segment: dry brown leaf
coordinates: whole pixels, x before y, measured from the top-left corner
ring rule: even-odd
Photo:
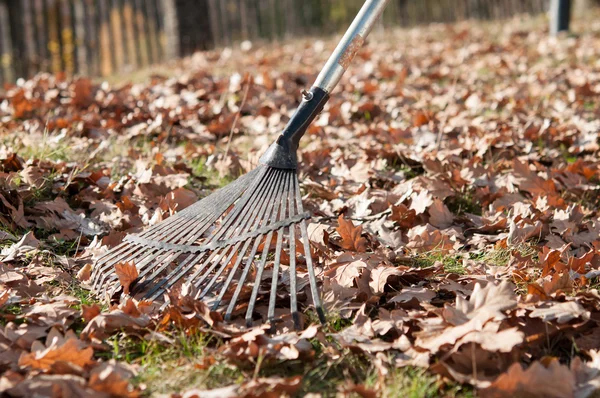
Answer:
[[[386,283],[387,285],[388,278],[394,275],[401,275],[402,273],[397,268],[384,266],[380,266],[370,271],[370,280],[369,285],[373,294],[383,294]]]
[[[8,301],[10,296],[10,290],[8,289],[4,289],[0,287],[0,308],[5,305]]]
[[[101,307],[97,304],[88,305],[82,304],[82,318],[86,321],[84,322],[89,322],[94,318],[101,313]]]
[[[126,369],[125,365],[119,364],[116,361],[112,360],[95,367],[90,373],[90,377],[88,383],[88,387],[95,391],[115,397],[132,398],[139,397],[139,393],[133,389],[129,382],[129,380],[135,375],[130,369]]]
[[[549,306],[536,308],[529,315],[531,318],[539,318],[545,322],[555,321],[560,324],[568,322],[573,319],[580,318],[584,320],[588,320],[590,316],[590,312],[585,310],[581,304],[573,301],[558,303],[553,301]]]
[[[449,211],[448,207],[439,199],[435,199],[430,207],[429,206],[428,212],[430,216],[429,222],[434,226],[441,229],[444,229],[449,227],[453,224],[454,218],[453,214]]]
[[[46,348],[40,342],[35,342],[32,348],[32,352],[27,354],[23,354],[19,360],[19,366],[24,367],[29,367],[42,370],[49,370],[53,364],[59,361],[67,362],[81,367],[85,367],[94,363],[93,354],[93,350],[91,347],[81,348],[81,342],[74,338],[70,338],[63,342],[60,339],[52,340]]]
[[[361,237],[362,231],[362,226],[356,226],[349,220],[345,220],[341,214],[338,219],[338,225],[337,231],[340,235],[342,239],[341,243],[341,247],[347,250],[350,250],[358,252],[365,252],[367,247],[367,242],[365,238]]]
[[[133,262],[115,263],[115,271],[120,283],[124,290],[124,294],[129,294],[129,290],[130,286],[139,276],[137,268]]]
[[[481,396],[486,398],[517,397],[532,397],[563,398],[574,397],[575,385],[575,378],[567,367],[560,364],[557,360],[553,360],[546,367],[538,361],[533,362],[528,368],[524,370],[520,363],[515,363],[509,368],[507,372],[499,376],[491,386],[481,392]]]
[[[86,263],[77,273],[77,279],[80,281],[85,282],[89,280],[91,276],[92,268],[92,264],[90,263]]]

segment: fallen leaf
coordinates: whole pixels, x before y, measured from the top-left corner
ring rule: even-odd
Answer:
[[[367,242],[365,238],[361,237],[362,231],[362,226],[356,226],[349,220],[345,220],[341,214],[338,219],[338,225],[337,231],[340,235],[342,239],[341,243],[341,247],[347,250],[350,250],[358,252],[366,252]]]
[[[119,263],[115,264],[115,271],[120,283],[124,290],[124,294],[129,294],[129,290],[130,286],[139,276],[137,268],[133,262],[126,262],[124,263]]]

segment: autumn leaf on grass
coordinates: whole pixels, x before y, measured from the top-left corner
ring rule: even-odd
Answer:
[[[99,305],[97,304],[89,305],[82,304],[82,318],[87,322],[89,322],[95,317],[101,313],[101,309]]]
[[[135,398],[139,396],[139,393],[133,389],[128,381],[130,379],[134,376],[134,372],[126,367],[124,364],[118,363],[114,360],[112,360],[107,363],[103,363],[92,370],[90,376],[88,386],[95,391],[117,397]]]
[[[49,370],[55,363],[60,361],[69,363],[80,367],[84,367],[94,363],[93,354],[93,349],[90,347],[82,348],[81,342],[75,337],[68,334],[64,337],[54,329],[52,329],[46,340],[46,346],[39,341],[35,341],[32,346],[31,353],[26,353],[22,354],[19,360],[19,366],[43,370]]]
[[[365,238],[361,237],[362,231],[362,226],[356,226],[349,220],[345,220],[341,214],[338,219],[339,226],[336,230],[340,235],[342,239],[340,246],[345,249],[354,251],[359,252],[366,252],[367,242]]]
[[[369,285],[374,295],[375,294],[383,294],[386,283],[387,285],[388,278],[394,275],[401,275],[401,271],[393,267],[380,266],[375,269],[371,271],[371,279]]]
[[[537,308],[528,315],[532,318],[540,318],[545,322],[555,321],[560,324],[563,324],[577,318],[580,318],[587,321],[590,317],[590,312],[585,310],[583,306],[576,302],[570,301],[561,303],[553,302],[550,306],[542,308]]]
[[[9,290],[0,290],[0,308],[3,306],[8,302],[9,296]]]
[[[540,361],[533,362],[525,371],[519,363],[515,363],[509,368],[507,372],[499,376],[490,387],[482,391],[481,396],[490,398],[511,397],[545,397],[552,398],[573,397],[575,388],[575,378],[569,368],[559,363],[558,360],[553,360],[545,367]]]
[[[91,276],[92,268],[92,267],[91,263],[87,263],[86,265],[79,270],[76,276],[79,281],[84,282],[89,280]]]
[[[367,265],[364,261],[358,260],[356,261],[351,261],[339,264],[340,265],[334,264],[331,269],[327,271],[325,275],[329,278],[331,278],[337,282],[340,286],[348,288],[354,286],[354,282],[356,278],[360,277],[361,273],[363,269],[367,268]]]
[[[429,223],[438,228],[443,229],[450,227],[453,223],[454,216],[449,210],[447,206],[439,199],[435,199],[431,205],[428,210],[430,216]]]
[[[133,262],[125,262],[123,263],[119,263],[115,265],[115,271],[120,283],[124,290],[124,294],[130,294],[130,287],[131,283],[136,280],[139,274],[137,268]]]

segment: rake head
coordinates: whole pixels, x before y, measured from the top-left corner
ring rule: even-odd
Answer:
[[[114,265],[124,262],[133,262],[137,268],[139,277],[133,284],[133,293],[143,298],[156,299],[179,283],[187,283],[198,297],[211,304],[214,310],[225,307],[225,319],[230,319],[233,312],[244,308],[239,302],[247,303],[246,322],[251,325],[257,302],[269,292],[267,321],[274,322],[279,282],[289,277],[290,308],[296,328],[300,324],[297,299],[299,258],[297,252],[303,253],[313,301],[321,322],[325,321],[319,298],[309,245],[306,220],[309,216],[303,210],[296,171],[299,142],[310,124],[321,111],[329,98],[329,94],[335,87],[379,17],[389,0],[367,0],[309,91],[303,91],[303,99],[281,134],[261,158],[261,166],[225,187],[139,235],[130,235],[120,244],[97,261],[92,276],[93,290],[102,295],[117,293],[120,286]],[[266,289],[260,291],[264,275]]]
[[[202,299],[211,305],[213,310],[225,310],[225,319],[229,320],[234,312],[239,312],[247,302],[246,323],[252,325],[257,301],[268,299],[268,321],[274,323],[279,283],[289,282],[290,309],[295,325],[299,328],[298,302],[298,260],[303,252],[312,298],[320,318],[324,322],[324,315],[320,303],[310,251],[306,220],[310,217],[303,209],[296,170],[275,168],[265,165],[259,167],[234,182],[138,235],[128,235],[123,242],[97,260],[92,275],[92,289],[101,296],[112,296],[119,292],[120,286],[114,265],[125,262],[134,262],[140,276],[132,285],[132,295],[141,298],[156,300],[161,298],[166,291],[182,283],[189,284],[197,299]]]

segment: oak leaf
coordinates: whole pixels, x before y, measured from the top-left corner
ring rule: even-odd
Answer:
[[[338,219],[339,226],[336,230],[340,235],[342,239],[341,243],[341,247],[347,250],[350,250],[358,252],[366,252],[367,244],[367,240],[361,236],[362,232],[362,226],[356,226],[349,220],[345,220],[341,214]]]
[[[129,294],[130,290],[130,286],[139,276],[137,268],[133,262],[123,262],[115,264],[115,271],[120,283],[124,290],[124,294]]]
[[[509,368],[507,372],[501,375],[494,381],[490,387],[482,391],[481,396],[486,398],[519,397],[540,397],[557,398],[574,397],[575,378],[569,368],[559,363],[558,360],[553,360],[546,367],[539,361],[534,362],[525,370],[519,363],[515,363]]]
[[[49,370],[55,362],[62,361],[67,362],[81,367],[85,367],[94,363],[93,354],[93,349],[90,347],[82,348],[80,341],[75,338],[69,338],[65,341],[60,337],[55,336],[52,338],[49,334],[47,347],[38,341],[34,342],[32,346],[32,352],[23,354],[19,360],[19,366],[24,367],[29,367],[42,370]]]
[[[397,268],[384,266],[380,266],[371,271],[369,285],[373,294],[383,294],[386,283],[387,285],[388,278],[394,275],[401,275],[402,273]]]

